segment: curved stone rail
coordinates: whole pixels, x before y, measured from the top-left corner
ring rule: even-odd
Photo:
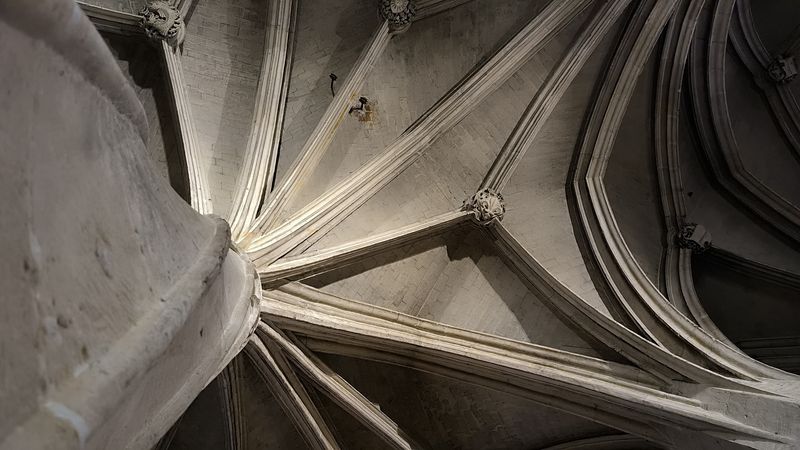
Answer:
[[[230,249],[229,228],[223,220],[196,214],[151,167],[144,150],[148,127],[142,107],[96,29],[73,0],[16,1],[4,0],[0,2],[0,80],[7,88],[0,93],[3,116],[0,126],[0,187],[2,259],[0,333],[4,363],[0,369],[0,449],[68,449],[151,448],[205,386],[244,345],[255,324],[260,293],[253,265]]]
[[[741,351],[717,326],[707,312],[696,292],[692,264],[693,250],[679,246],[678,235],[686,223],[687,214],[684,196],[687,191],[683,185],[678,147],[680,143],[679,133],[681,94],[684,76],[692,38],[704,4],[705,0],[692,0],[682,16],[669,30],[661,63],[656,104],[656,143],[662,204],[667,225],[669,229],[666,260],[664,267],[668,298],[682,314],[692,319],[711,336],[733,349]],[[797,275],[751,261],[726,251],[712,247],[704,255],[723,260],[741,273],[758,275],[766,282],[774,282],[797,289]]]
[[[292,0],[270,2],[267,15],[268,21],[264,57],[258,81],[255,110],[249,138],[244,153],[242,168],[238,177],[229,219],[231,224],[234,241],[238,241],[242,232],[247,230],[257,215],[262,200],[272,189],[278,157],[281,133],[284,119],[293,49],[292,39],[294,31],[298,5]]]
[[[679,245],[678,237],[686,222],[686,211],[678,150],[680,143],[679,120],[683,82],[693,36],[705,2],[704,0],[693,0],[673,21],[668,30],[659,73],[658,89],[656,95],[656,151],[661,199],[665,220],[668,230],[666,258],[664,267],[666,284],[666,296],[681,313],[691,318],[713,337],[734,349],[736,348],[709,318],[696,294],[692,277],[691,257],[692,251]]]
[[[208,184],[201,160],[194,120],[187,96],[181,56],[179,49],[174,48],[167,40],[156,43],[167,75],[166,79],[169,95],[169,101],[176,124],[176,132],[182,156],[182,168],[188,179],[189,199],[193,208],[201,214],[208,214],[212,212]],[[117,35],[130,36],[145,39],[145,33],[140,24],[141,16],[113,10],[79,1],[77,3],[99,31]]]
[[[585,232],[591,243],[594,256],[611,290],[650,338],[673,353],[708,368],[720,368],[745,379],[774,378],[778,379],[795,378],[789,374],[760,363],[721,343],[680,313],[658,290],[646,276],[629,249],[611,210],[603,180],[605,171],[617,132],[640,71],[673,11],[676,3],[656,3],[645,24],[622,63],[618,76],[606,80],[608,97],[597,105],[587,129],[587,134],[577,161],[574,183],[576,200]]]
[[[800,209],[753,175],[743,164],[733,130],[728,106],[724,75],[726,50],[733,12],[733,2],[725,1],[714,6],[708,19],[697,32],[707,35],[694,40],[689,71],[692,103],[704,153],[715,179],[725,191],[776,230],[795,241],[800,241]]]

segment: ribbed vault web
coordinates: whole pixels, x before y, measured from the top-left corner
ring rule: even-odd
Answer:
[[[187,83],[174,89],[190,100],[197,146],[182,143],[187,162],[181,180],[196,206],[200,196],[230,222],[235,245],[253,261],[262,283],[261,321],[243,353],[204,391],[157,448],[258,448],[741,448],[793,448],[800,421],[779,419],[799,397],[798,371],[800,277],[798,179],[800,120],[794,94],[797,86],[768,78],[772,59],[793,57],[795,29],[776,16],[795,7],[788,1],[760,10],[760,2],[723,0],[415,0],[413,18],[380,14],[374,0],[245,0],[239,2],[182,1],[188,24],[182,59]],[[755,391],[772,394],[753,411],[745,406]],[[168,135],[150,152],[170,156]],[[96,0],[101,6],[129,13],[130,5]],[[404,9],[407,2],[383,0],[380,5]],[[154,99],[147,112],[161,118]],[[165,121],[159,130],[181,125]],[[767,30],[774,19],[781,31]]]

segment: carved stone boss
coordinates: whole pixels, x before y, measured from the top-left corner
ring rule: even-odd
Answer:
[[[501,194],[490,188],[486,188],[479,191],[463,203],[462,210],[467,211],[472,211],[477,222],[483,225],[490,225],[502,220],[505,212],[505,203]]]
[[[185,28],[182,16],[176,8],[166,1],[154,1],[145,5],[140,14],[142,16],[141,25],[145,33],[150,39],[158,41],[162,40],[165,41],[174,49],[178,48],[183,42],[185,35]]]
[[[382,17],[389,22],[390,30],[394,32],[401,32],[407,30],[410,26],[413,19],[416,13],[416,4],[411,0],[381,0],[379,10]]]
[[[701,225],[689,223],[682,226],[677,236],[677,240],[678,244],[681,248],[688,249],[695,253],[701,253],[710,248],[712,243],[711,238],[711,234]]]

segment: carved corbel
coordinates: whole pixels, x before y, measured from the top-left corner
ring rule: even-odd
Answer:
[[[462,210],[467,211],[471,211],[474,215],[476,221],[482,225],[491,225],[502,220],[505,212],[505,203],[501,194],[490,188],[484,188],[463,202]]]
[[[768,74],[773,81],[778,84],[786,84],[792,81],[797,76],[798,72],[794,57],[792,56],[778,56],[772,61],[768,67]]]
[[[411,25],[413,19],[416,14],[416,3],[412,0],[380,0],[379,11],[382,18],[388,21],[389,25],[390,31],[394,33],[401,33],[407,30]]]
[[[695,253],[701,253],[709,249],[712,243],[711,234],[701,225],[691,223],[687,223],[682,226],[677,236],[677,242],[680,248],[688,249]]]
[[[177,49],[183,42],[185,35],[185,26],[180,11],[168,2],[158,0],[146,4],[140,13],[142,18],[140,24],[148,38],[155,41],[166,41],[173,49]]]

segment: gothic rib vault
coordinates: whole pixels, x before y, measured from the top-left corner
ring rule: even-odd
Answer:
[[[0,173],[3,313],[0,322],[0,449],[453,449],[800,448],[800,114],[795,59],[800,57],[800,8],[794,0],[590,0],[129,0],[0,0]]]

